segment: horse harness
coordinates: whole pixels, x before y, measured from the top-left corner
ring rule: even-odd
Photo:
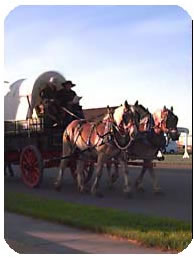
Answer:
[[[167,132],[168,130],[167,126],[168,112],[166,109],[165,111],[161,111],[161,120],[156,122],[154,122],[153,115],[151,113],[143,118],[141,119],[140,124],[139,131],[142,132],[151,132],[153,129],[156,134],[160,134],[162,132]]]
[[[119,132],[119,136],[123,138],[125,137],[120,131],[120,129],[114,122],[111,118],[103,121],[100,121],[96,123],[93,123],[91,127],[88,135],[87,140],[84,140],[81,133],[82,133],[83,127],[81,126],[87,122],[87,121],[83,119],[81,120],[80,118],[78,126],[78,132],[75,139],[74,144],[72,147],[72,153],[76,148],[76,143],[79,137],[81,137],[82,141],[86,144],[87,148],[87,149],[79,152],[82,152],[89,151],[95,148],[103,145],[108,143],[113,145],[117,147],[120,151],[126,151],[130,144],[130,139],[123,147],[119,142],[115,134]],[[92,134],[95,132],[98,137],[98,141],[93,145],[92,146],[91,140]],[[100,134],[98,130],[98,126],[100,123],[104,123],[105,124],[105,128],[103,134]],[[67,134],[67,131],[64,132]]]

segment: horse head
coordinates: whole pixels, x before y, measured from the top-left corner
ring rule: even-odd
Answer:
[[[149,112],[148,108],[146,108],[142,105],[137,102],[139,101],[136,101],[134,105],[134,107],[136,111],[138,118],[139,127],[138,128],[139,131],[142,132],[149,130],[149,129],[152,125],[151,113]]]
[[[113,114],[113,118],[116,125],[120,134],[125,135],[129,135],[131,140],[133,140],[135,137],[137,133],[138,124],[139,118],[137,113],[133,105],[129,105],[127,101],[125,101],[124,104],[115,109]]]
[[[156,111],[153,115],[154,122],[155,124],[155,128],[160,128],[161,131],[167,134],[168,138],[170,138],[174,141],[178,140],[180,135],[177,128],[178,118],[173,112],[173,107],[170,108],[172,109],[167,109],[165,105],[162,110],[160,110]]]
[[[178,140],[180,135],[180,133],[178,131],[177,125],[178,121],[178,117],[173,113],[173,107],[170,108],[172,109],[168,109],[168,112],[166,120],[167,136],[173,140],[174,141]]]

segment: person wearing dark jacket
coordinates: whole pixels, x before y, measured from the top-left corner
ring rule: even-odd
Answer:
[[[76,93],[71,89],[77,85],[71,82],[73,81],[68,80],[62,83],[63,88],[56,93],[56,98],[60,106],[64,107],[74,114],[80,118],[84,118],[82,108],[79,104],[79,100],[83,97],[78,97]],[[65,120],[66,124],[67,124],[72,121],[72,120],[76,118],[74,117],[69,114],[67,114]]]
[[[58,124],[61,124],[61,118],[59,113],[60,109],[58,102],[56,98],[57,92],[57,82],[56,78],[52,77],[51,77],[45,88],[40,91],[40,96],[42,100],[42,103],[44,107],[44,111],[46,120],[48,124],[50,124],[49,120],[46,118],[48,117],[53,121]]]
[[[75,91],[72,90],[72,86],[73,87],[76,85],[74,84],[70,81],[66,81],[61,84],[63,88],[61,90],[57,91],[57,92],[56,96],[57,100],[61,106],[68,108],[69,107],[70,109],[73,104],[73,100],[76,95]]]

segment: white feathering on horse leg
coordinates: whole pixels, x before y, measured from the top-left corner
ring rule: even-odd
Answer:
[[[159,150],[157,154],[157,158],[162,158],[163,156],[161,151]]]

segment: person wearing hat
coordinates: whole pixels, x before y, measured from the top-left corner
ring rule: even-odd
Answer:
[[[57,86],[58,82],[57,78],[53,77],[51,77],[46,85],[40,92],[41,102],[41,106],[40,104],[39,108],[42,108],[43,111],[40,112],[44,112],[46,116],[50,117],[51,120],[56,122],[59,123],[60,123],[61,119],[59,114],[60,108],[57,101],[56,97],[57,91]]]
[[[40,95],[41,99],[55,99],[56,94],[57,90],[57,84],[58,82],[56,78],[55,77],[51,77],[46,85],[46,87],[40,91]]]
[[[77,85],[71,82],[73,81],[67,80],[60,85],[62,85],[62,89],[58,91],[57,90],[56,98],[58,102],[58,104],[62,107],[64,107],[75,114],[81,118],[84,118],[82,108],[79,104],[79,102],[82,97],[77,96],[77,94],[71,89]],[[65,119],[67,125],[72,120],[75,118],[69,116],[68,119],[66,116]]]
[[[75,84],[68,80],[68,81],[63,82],[61,85],[62,85],[62,89],[56,92],[56,98],[60,106],[68,108],[70,108],[70,110],[73,105],[79,104],[79,102],[82,97],[77,96],[77,94],[71,89],[77,85]]]

